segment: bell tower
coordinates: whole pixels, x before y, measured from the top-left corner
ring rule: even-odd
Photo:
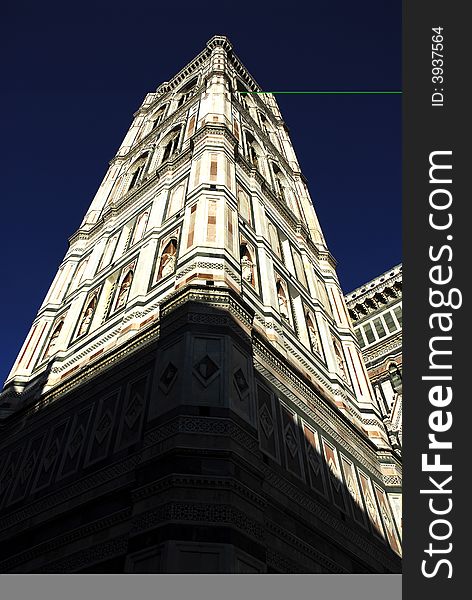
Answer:
[[[170,80],[145,97],[78,230],[70,239],[69,247],[0,395],[0,415],[11,444],[21,435],[12,425],[25,418],[32,433],[51,424],[31,458],[32,440],[21,457],[7,456],[0,479],[11,473],[1,489],[3,506],[14,512],[37,488],[49,459],[49,485],[59,490],[81,477],[93,476],[93,468],[114,469],[125,451],[136,459],[129,469],[130,502],[122,548],[109,557],[118,572],[192,572],[199,563],[205,572],[391,572],[399,569],[401,518],[398,508],[401,479],[400,461],[392,450],[347,311],[344,297],[304,178],[274,96],[263,92],[235,54],[227,37],[215,35],[200,54]],[[12,470],[31,462],[28,482],[20,485]],[[66,563],[39,559],[37,568],[67,570]],[[302,522],[308,533],[298,550],[293,533]],[[54,429],[67,412],[70,418],[59,440]],[[157,534],[150,551],[142,535],[148,528]],[[277,525],[282,505],[290,514],[285,529]],[[193,524],[198,536],[183,533],[183,521]],[[291,513],[290,503],[300,504],[301,517]],[[163,522],[172,524],[165,535]]]

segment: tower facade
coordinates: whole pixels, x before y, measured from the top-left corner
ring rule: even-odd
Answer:
[[[346,301],[353,325],[355,334],[362,352],[378,406],[386,427],[392,447],[401,454],[402,440],[402,265],[397,265],[390,270],[361,286],[346,296]]]
[[[170,80],[145,97],[68,250],[6,382],[0,401],[3,432],[0,473],[0,539],[11,542],[0,561],[0,571],[26,572],[398,572],[402,521],[397,500],[401,492],[401,469],[376,402],[335,271],[335,262],[328,250],[307,188],[275,98],[262,92],[223,36],[214,36],[199,55]],[[26,547],[26,530],[36,537],[35,551]]]

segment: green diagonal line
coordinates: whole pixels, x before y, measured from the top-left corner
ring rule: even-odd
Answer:
[[[402,94],[402,91],[274,91],[270,92],[266,91],[240,91],[239,94]]]

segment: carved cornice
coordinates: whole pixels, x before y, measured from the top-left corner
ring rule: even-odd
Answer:
[[[355,312],[354,323],[359,323],[378,312],[380,313],[399,300],[402,296],[402,265],[398,265],[387,272],[358,288],[345,296],[347,306],[352,316]],[[359,305],[362,306],[362,311],[359,315],[355,307]],[[377,300],[376,296],[384,296],[385,300],[381,298],[381,303]]]
[[[192,140],[194,145],[195,145],[204,137],[208,135],[220,135],[227,139],[230,143],[233,148],[237,145],[237,139],[232,132],[225,123],[205,123],[204,125],[198,128],[190,139]]]
[[[267,506],[267,502],[264,498],[233,478],[212,477],[210,476],[203,477],[195,475],[169,475],[136,490],[132,493],[133,501],[137,502],[160,493],[165,490],[179,488],[208,489],[233,492],[255,504],[260,508],[263,509]]]
[[[134,535],[155,527],[165,522],[174,521],[198,522],[233,526],[245,533],[260,543],[264,540],[264,533],[262,525],[251,517],[231,504],[191,503],[174,501],[160,506],[158,508],[136,516],[132,526],[132,534]]]
[[[383,341],[381,341],[369,348],[363,350],[362,353],[364,360],[368,369],[370,369],[377,365],[382,363],[390,354],[399,354],[402,350],[402,332],[400,331],[394,336]]]
[[[224,309],[234,316],[236,320],[244,324],[246,328],[252,328],[254,312],[244,301],[229,288],[210,288],[203,286],[195,286],[191,285],[178,291],[161,304],[161,318],[163,319],[185,303],[194,302],[212,309]]]

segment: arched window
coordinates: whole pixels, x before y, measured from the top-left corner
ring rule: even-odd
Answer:
[[[267,136],[270,137],[270,129],[269,122],[263,114],[264,113],[258,112],[260,122],[262,129]]]
[[[95,294],[89,301],[85,310],[82,316],[79,327],[77,337],[80,337],[84,335],[89,331],[92,319],[96,308],[97,302],[97,295]]]
[[[251,286],[255,287],[255,264],[250,252],[248,248],[246,243],[242,243],[240,247],[241,267],[241,274],[242,280],[248,282]]]
[[[237,96],[242,106],[247,110],[249,110],[248,98],[249,94],[247,89],[242,82],[238,79],[236,83],[236,89],[238,93]]]
[[[46,348],[43,358],[47,358],[53,354],[57,345],[57,340],[62,329],[64,324],[64,317],[55,327],[52,334],[49,342]]]
[[[114,310],[115,311],[119,310],[125,306],[128,298],[130,289],[133,279],[134,274],[132,270],[129,270],[126,275],[122,281],[116,300]]]
[[[158,281],[174,273],[175,272],[177,253],[177,243],[176,239],[171,239],[167,244],[164,249],[161,255],[156,281]]]
[[[151,117],[152,125],[152,129],[154,129],[163,121],[167,107],[166,105],[157,110],[157,112]]]
[[[145,153],[138,159],[134,162],[130,169],[131,179],[128,187],[128,191],[132,189],[137,183],[143,172],[145,168],[148,155],[148,153]]]
[[[178,93],[178,102],[177,107],[180,107],[182,105],[193,95],[195,87],[198,79],[195,78],[181,88]]]
[[[163,144],[165,144],[163,155],[162,162],[164,162],[173,156],[173,155],[177,150],[179,141],[180,133],[180,126],[173,129],[163,140]]]
[[[246,146],[247,156],[252,165],[257,169],[261,171],[261,164],[259,158],[259,154],[256,141],[254,137],[248,132],[246,132]]]

